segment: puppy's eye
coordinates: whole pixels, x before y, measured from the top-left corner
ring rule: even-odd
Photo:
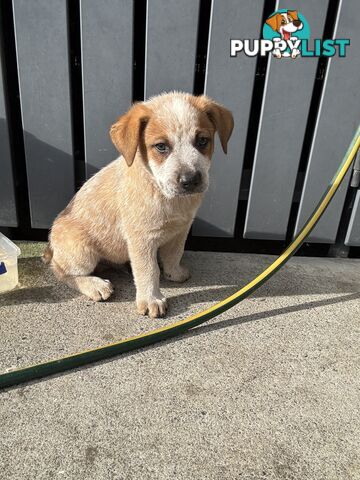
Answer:
[[[198,137],[196,143],[198,148],[204,148],[208,145],[209,139],[206,137]]]
[[[281,24],[283,25],[287,24],[286,23],[285,19],[283,18],[282,17]]]
[[[163,154],[168,152],[169,151],[169,147],[164,143],[157,143],[159,144],[155,144],[155,148],[157,149],[159,153],[163,153]]]

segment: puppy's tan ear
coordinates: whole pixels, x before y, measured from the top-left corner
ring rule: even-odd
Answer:
[[[268,18],[265,23],[271,27],[274,31],[278,31],[279,28],[281,23],[281,14],[278,13]]]
[[[298,20],[298,11],[294,10],[294,11],[289,10],[288,9],[287,14],[291,16],[293,20]]]
[[[233,130],[234,124],[233,116],[230,110],[221,105],[204,95],[195,98],[195,106],[206,113],[207,116],[214,126],[219,136],[222,148],[225,154],[227,152],[227,145]]]
[[[116,123],[110,128],[110,137],[115,146],[124,157],[128,165],[131,166],[134,160],[139,143],[141,134],[143,129],[150,117],[152,111],[142,104],[135,104],[127,113],[120,117]]]

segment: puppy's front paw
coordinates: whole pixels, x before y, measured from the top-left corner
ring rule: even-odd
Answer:
[[[169,271],[164,271],[164,276],[167,280],[175,282],[184,282],[190,278],[191,276],[189,269],[185,266],[179,265],[177,267]]]
[[[138,313],[142,315],[147,315],[151,318],[163,317],[166,313],[167,309],[167,302],[165,297],[155,298],[157,297],[151,297],[147,299],[139,299],[136,301]]]

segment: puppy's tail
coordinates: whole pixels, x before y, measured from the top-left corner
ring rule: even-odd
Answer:
[[[49,264],[51,261],[53,257],[53,250],[52,250],[50,245],[48,244],[43,254],[42,259],[42,260],[45,264]]]

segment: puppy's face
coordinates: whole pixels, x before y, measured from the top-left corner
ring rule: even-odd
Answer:
[[[161,192],[168,198],[204,192],[208,188],[210,161],[214,148],[214,133],[218,130],[224,152],[233,127],[233,121],[231,113],[205,96],[195,97],[191,95],[176,92],[155,97],[146,102],[134,105],[111,129],[111,136],[115,144],[122,153],[130,167],[137,152],[153,176]],[[139,132],[137,138],[133,138],[135,131]],[[129,151],[129,142],[134,144]]]
[[[213,147],[215,127],[204,112],[198,109],[188,101],[175,97],[162,104],[158,105],[158,109],[154,108],[154,114],[150,118],[144,132],[144,142],[146,150],[147,163],[159,187],[165,196],[170,197],[204,192],[208,186],[208,174],[210,166],[210,159],[213,152]]]

